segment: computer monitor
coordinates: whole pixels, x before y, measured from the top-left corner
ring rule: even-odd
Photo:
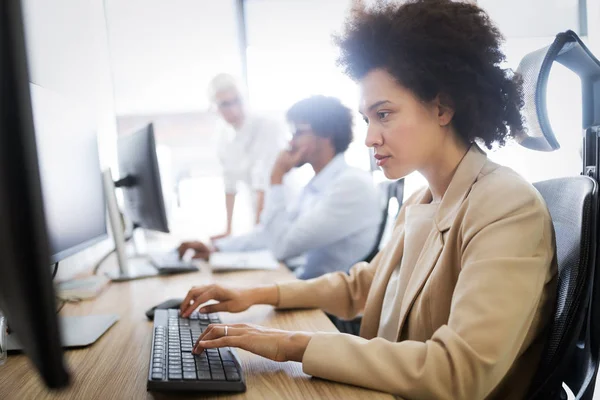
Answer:
[[[125,203],[125,213],[135,227],[168,233],[169,230],[163,195],[155,142],[153,125],[149,124],[139,130],[130,134],[121,135],[118,140],[119,173],[122,178],[116,182],[114,186],[123,188]]]
[[[64,387],[70,382],[63,358],[50,269],[50,256],[40,183],[29,89],[21,4],[19,0],[5,0],[0,3],[0,216],[0,303],[0,307],[6,316],[10,327],[18,335],[26,353],[47,385],[52,388]]]
[[[130,134],[120,136],[117,145],[120,174],[121,178],[113,182],[110,171],[104,171],[105,191],[107,195],[107,207],[119,267],[119,271],[111,271],[106,274],[114,281],[124,281],[154,276],[160,272],[150,261],[147,257],[128,257],[125,248],[125,239],[120,218],[120,212],[115,194],[115,188],[122,188],[124,196],[124,213],[132,223],[134,228],[140,228],[168,233],[169,229],[162,188],[154,136],[153,124],[149,124],[141,129]]]
[[[43,198],[48,230],[52,262],[57,262],[82,250],[108,237],[106,221],[106,207],[99,156],[95,119],[80,102],[66,94],[30,83],[31,99],[40,170]]]

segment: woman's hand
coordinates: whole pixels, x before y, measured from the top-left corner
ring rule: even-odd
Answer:
[[[269,328],[248,324],[212,324],[205,330],[199,338],[193,350],[193,354],[199,354],[206,349],[224,347],[237,347],[269,359],[280,362],[291,361],[296,361],[301,362],[305,351],[313,334],[309,332],[297,332],[287,331]]]
[[[192,312],[201,305],[211,300],[215,300],[220,303],[204,306],[199,310],[203,313],[209,313],[225,311],[235,313],[244,311],[254,304],[265,304],[276,305],[279,300],[278,288],[274,285],[243,289],[237,288],[229,288],[214,284],[212,285],[194,287],[189,291],[180,308],[181,316],[185,318],[189,317]]]

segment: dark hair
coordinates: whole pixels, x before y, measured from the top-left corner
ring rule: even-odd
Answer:
[[[351,110],[342,104],[339,99],[332,97],[317,95],[302,100],[294,104],[287,112],[286,117],[289,122],[296,123],[305,123],[310,125],[313,132],[318,136],[330,139],[335,149],[336,154],[345,152],[352,140],[353,136],[352,130],[353,124],[353,118]]]
[[[475,5],[447,0],[410,0],[400,4],[385,4],[381,3],[369,9],[356,10],[346,22],[345,31],[334,39],[342,51],[338,63],[352,79],[359,80],[375,69],[383,69],[393,76],[398,83],[410,90],[423,101],[431,101],[439,94],[442,102],[454,110],[453,125],[459,136],[468,144],[479,138],[490,149],[494,142],[504,146],[506,138],[512,136],[524,127],[521,112],[523,106],[522,79],[499,65],[506,59],[500,47],[504,39],[485,12]]]

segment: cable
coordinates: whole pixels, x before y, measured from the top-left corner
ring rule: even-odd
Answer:
[[[115,247],[105,254],[95,265],[93,269],[93,274],[96,276],[101,266],[112,254],[116,252],[116,247]],[[133,233],[129,236],[125,237],[124,241],[126,242],[130,241],[133,237]]]
[[[96,264],[93,269],[93,274],[95,275],[97,274],[99,269],[106,259],[108,259],[109,256],[115,252],[116,252],[116,248],[113,248],[113,249],[106,253]]]
[[[57,261],[54,265],[54,269],[53,271],[52,278],[53,280],[56,276],[58,270],[58,266],[59,264]]]
[[[59,297],[57,297],[59,304],[56,311],[57,315],[59,313],[67,302],[67,301]]]

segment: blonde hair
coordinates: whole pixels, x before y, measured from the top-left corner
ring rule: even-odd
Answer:
[[[225,73],[221,73],[212,78],[208,86],[208,97],[211,102],[214,102],[217,94],[223,91],[228,90],[234,90],[238,92],[241,97],[242,93],[241,88],[237,79],[233,76],[229,74]]]

